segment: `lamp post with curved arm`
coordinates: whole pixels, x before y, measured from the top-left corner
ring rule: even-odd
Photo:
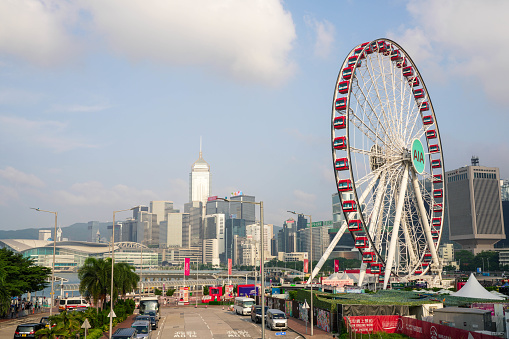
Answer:
[[[54,214],[55,218],[54,232],[53,241],[53,250],[52,271],[51,285],[50,310],[50,316],[52,316],[53,303],[54,299],[54,288],[55,268],[56,248],[57,226],[57,220],[58,212],[54,211],[42,210],[39,208],[29,208],[40,212],[45,212]]]

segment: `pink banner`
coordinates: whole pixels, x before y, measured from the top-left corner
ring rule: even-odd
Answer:
[[[334,271],[335,273],[339,272],[339,260],[334,260]]]
[[[231,275],[232,275],[232,260],[230,257],[228,260],[228,274]]]
[[[185,258],[185,262],[184,271],[185,276],[189,276],[190,274],[190,258]]]
[[[345,317],[345,322],[350,326],[351,330],[357,333],[369,333],[378,332],[382,331],[388,333],[395,333],[397,328],[399,316],[397,315],[387,315],[385,316],[355,316]]]
[[[303,267],[303,271],[304,273],[308,273],[308,259],[304,259]]]

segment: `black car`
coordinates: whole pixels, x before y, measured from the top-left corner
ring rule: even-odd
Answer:
[[[22,324],[18,325],[15,331],[14,335],[14,339],[21,338],[36,338],[35,334],[38,330],[43,329],[45,328],[45,324],[41,323],[29,323],[25,324]]]
[[[155,329],[159,326],[158,325],[159,317],[157,315],[155,311],[149,311],[145,313],[147,314],[146,315],[150,316],[151,318],[151,325],[154,319],[155,322],[155,327],[152,328]]]
[[[253,305],[251,311],[251,320],[256,323],[261,322],[262,318],[262,307],[259,305]],[[265,306],[265,315],[266,315],[269,308],[267,307],[269,306]]]

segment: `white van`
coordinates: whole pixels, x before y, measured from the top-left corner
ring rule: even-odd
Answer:
[[[267,312],[266,326],[270,329],[273,330],[287,330],[288,326],[287,319],[285,313],[277,309],[269,309]]]
[[[61,299],[59,302],[59,310],[60,312],[64,310],[70,311],[77,310],[85,310],[90,307],[90,304],[84,299],[80,297],[70,297],[72,298]]]
[[[250,315],[251,313],[251,306],[255,304],[255,300],[252,298],[240,297],[236,297],[234,303],[234,309],[237,314],[246,315]]]

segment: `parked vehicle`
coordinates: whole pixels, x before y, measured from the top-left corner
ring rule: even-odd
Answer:
[[[251,309],[251,320],[256,323],[261,322],[262,320],[262,307],[259,305],[253,305]],[[265,306],[265,317],[269,308],[267,307],[269,306]]]
[[[45,316],[40,319],[40,323],[42,324],[47,328],[51,327],[50,326],[50,324],[49,317]],[[57,324],[53,324],[51,326],[53,327]]]
[[[251,313],[251,306],[255,305],[255,301],[253,298],[237,297],[235,299],[234,305],[234,309],[237,314],[246,315],[250,315]]]
[[[133,327],[129,328],[118,328],[112,336],[112,339],[136,339],[137,337],[137,332],[136,328],[131,328]]]
[[[273,330],[286,330],[288,327],[288,323],[287,318],[284,312],[281,311],[276,309],[269,309],[267,312],[266,326],[270,329]]]
[[[38,330],[46,328],[45,327],[45,325],[41,323],[29,323],[25,324],[22,324],[18,325],[15,331],[14,335],[14,339],[21,338],[37,338],[35,334]]]
[[[136,320],[131,326],[131,327],[136,329],[137,331],[137,338],[142,338],[147,339],[151,338],[151,326],[149,321],[143,320]]]

